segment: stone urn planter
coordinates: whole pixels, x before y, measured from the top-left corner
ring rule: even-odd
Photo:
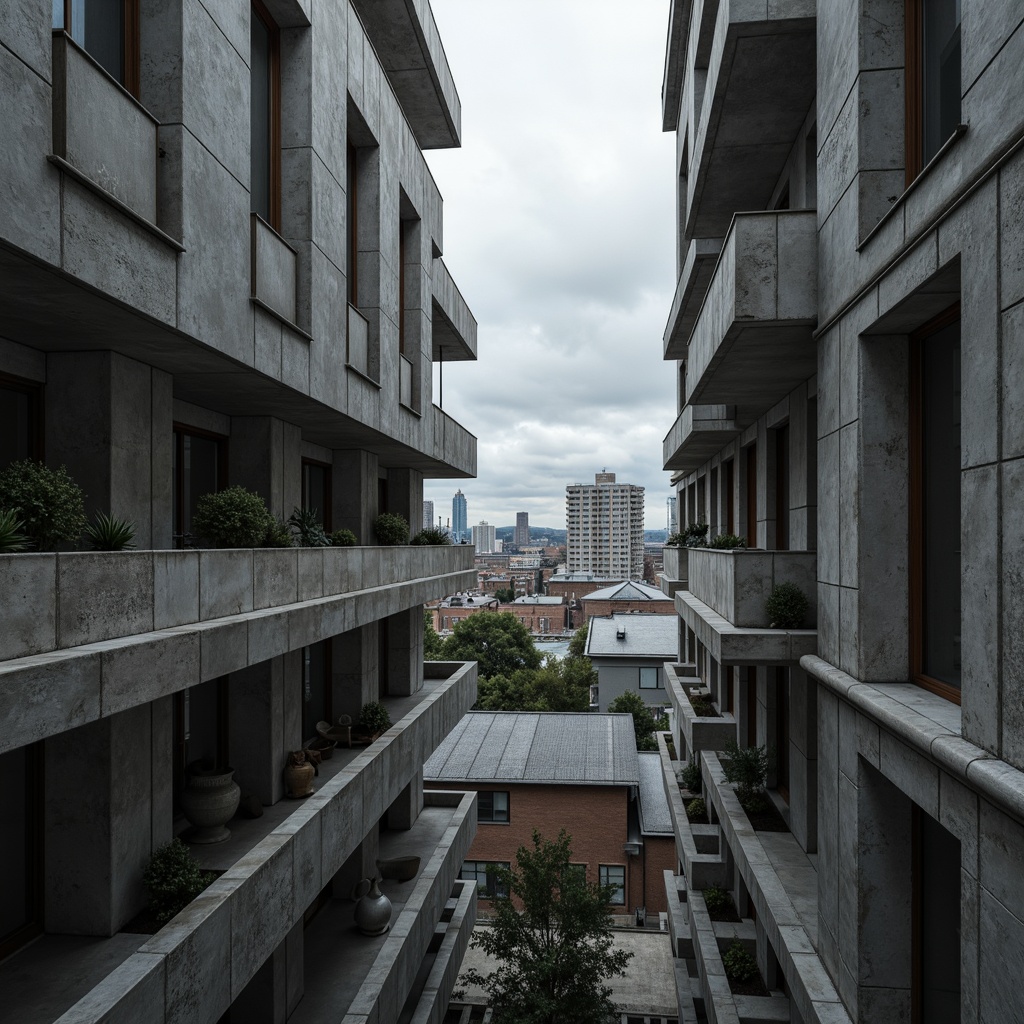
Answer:
[[[354,916],[356,924],[363,934],[373,936],[384,934],[389,929],[393,908],[390,899],[380,891],[377,876],[362,881],[356,885],[353,895],[357,900]]]
[[[294,798],[301,798],[313,794],[312,781],[316,771],[314,764],[308,759],[305,750],[291,752],[288,756],[288,762],[284,772],[284,778],[287,796]]]
[[[186,785],[179,800],[186,817],[193,827],[185,837],[190,843],[207,844],[222,842],[230,837],[230,830],[224,826],[237,812],[240,800],[240,789],[233,779],[233,769],[226,766],[216,766],[208,762],[196,761],[188,765]]]

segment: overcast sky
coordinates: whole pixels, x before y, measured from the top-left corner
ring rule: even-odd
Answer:
[[[621,481],[646,486],[646,528],[664,529],[669,475],[661,469],[662,440],[675,419],[673,365],[661,359],[662,337],[675,286],[673,164],[675,134],[660,131],[660,97],[669,1],[665,0],[431,0],[462,105],[462,148],[426,154],[444,201],[444,260],[478,321],[478,361],[444,365],[443,409],[479,438],[476,480],[427,480],[424,493],[447,524],[456,487],[467,495],[469,524],[513,525],[516,511],[529,511],[531,525],[565,528],[565,485],[592,480],[605,467]],[[435,366],[434,401],[439,399]]]

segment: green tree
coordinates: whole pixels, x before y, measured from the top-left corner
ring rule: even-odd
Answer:
[[[653,734],[660,726],[660,720],[655,718],[653,713],[640,696],[633,692],[625,692],[608,704],[608,711],[614,713],[627,713],[632,715],[637,747],[638,750],[654,750],[658,747]]]
[[[444,651],[444,640],[437,632],[433,625],[433,616],[431,610],[424,608],[424,660],[443,660],[445,656]]]
[[[444,641],[444,654],[447,659],[458,661],[478,661],[478,677],[489,679],[498,675],[508,676],[521,668],[538,669],[542,660],[526,627],[511,613],[479,612],[462,619],[455,624],[452,635]]]
[[[499,588],[494,593],[494,597],[502,604],[509,604],[515,601],[515,592],[513,588],[509,587],[510,588]]]
[[[575,631],[568,647],[567,658],[584,658],[588,636],[589,624],[584,624]]]
[[[585,873],[572,863],[571,839],[563,829],[556,840],[544,840],[535,829],[531,849],[524,846],[517,851],[515,870],[498,870],[498,876],[509,896],[495,899],[493,926],[475,933],[473,942],[499,961],[495,971],[486,977],[475,971],[466,972],[459,982],[480,985],[488,992],[496,1024],[588,1024],[618,1020],[618,1014],[610,1000],[611,989],[603,982],[624,972],[632,954],[613,948],[610,909],[615,887],[586,882]]]

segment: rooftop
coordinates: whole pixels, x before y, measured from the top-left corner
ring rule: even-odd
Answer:
[[[597,785],[638,785],[641,777],[631,716],[623,714],[540,712],[474,712],[467,713],[440,745],[424,766],[424,779],[432,781],[495,781]]]
[[[635,581],[627,581],[590,593],[581,600],[588,601],[611,600],[620,601],[650,601],[665,602],[669,600],[659,588]]]
[[[610,616],[590,618],[586,654],[590,657],[644,657],[674,660],[678,652],[678,636],[679,622],[675,616],[643,613],[616,613]]]

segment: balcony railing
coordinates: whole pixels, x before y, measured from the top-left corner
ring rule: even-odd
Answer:
[[[297,253],[270,225],[253,212],[251,216],[251,293],[254,300],[290,324],[295,324],[297,305]]]
[[[347,364],[365,377],[372,377],[369,359],[369,326],[368,322],[358,309],[350,304],[348,308],[347,329]]]

